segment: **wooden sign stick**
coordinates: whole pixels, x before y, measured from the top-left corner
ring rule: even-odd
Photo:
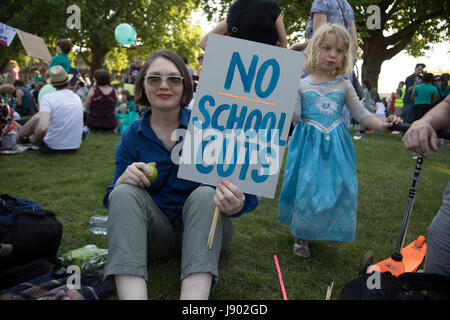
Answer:
[[[219,212],[219,211],[218,207],[216,207],[210,231],[207,244],[207,248],[210,250],[212,249],[213,239],[214,239],[215,231],[217,223]]]

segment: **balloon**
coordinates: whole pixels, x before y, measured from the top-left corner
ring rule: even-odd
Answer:
[[[40,104],[43,96],[49,93],[55,92],[56,90],[52,85],[48,84],[46,84],[39,90],[38,99],[38,104]]]
[[[118,42],[123,45],[128,45],[133,43],[136,39],[136,32],[134,28],[130,25],[126,23],[123,23],[118,25],[115,29],[115,37]]]

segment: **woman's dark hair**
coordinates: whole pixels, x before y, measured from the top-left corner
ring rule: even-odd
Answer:
[[[94,78],[96,81],[98,86],[110,85],[111,81],[110,75],[109,74],[106,70],[102,69],[99,69],[94,72]]]
[[[364,78],[363,83],[370,92],[372,89],[372,85],[370,81],[371,80],[365,79]]]
[[[441,81],[444,82],[448,82],[450,77],[450,75],[447,73],[443,73],[441,76]]]
[[[15,86],[24,87],[25,87],[25,85],[24,81],[20,80],[16,80],[13,85]]]
[[[132,97],[129,91],[127,90],[123,90],[122,93],[122,95],[126,96],[127,101],[133,100],[132,99]]]
[[[425,73],[423,77],[423,82],[426,83],[431,83],[431,82],[433,78],[433,74],[431,73]]]
[[[61,39],[56,42],[57,47],[58,46],[59,46],[62,52],[67,54],[71,51],[72,45],[71,41],[68,39]]]
[[[192,99],[193,93],[193,88],[188,71],[185,64],[183,60],[180,56],[173,52],[169,50],[159,50],[154,52],[147,58],[136,79],[135,86],[135,105],[150,106],[150,102],[149,102],[145,93],[144,84],[144,77],[149,67],[157,58],[161,57],[171,61],[175,64],[181,74],[183,78],[183,93],[181,98],[180,105],[184,107],[188,105]]]

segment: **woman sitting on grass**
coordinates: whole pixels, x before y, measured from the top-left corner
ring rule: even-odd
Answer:
[[[103,69],[99,69],[94,72],[94,77],[95,85],[89,90],[84,103],[84,107],[87,112],[86,122],[88,127],[91,132],[108,133],[113,133],[117,125],[114,112],[118,99],[115,89],[111,85],[111,81],[109,73]]]
[[[134,122],[124,133],[115,153],[116,169],[112,185],[108,187],[103,202],[109,210],[107,228],[109,250],[104,272],[104,279],[114,276],[119,299],[147,299],[147,258],[163,258],[181,254],[181,299],[208,299],[212,284],[217,283],[219,255],[231,242],[233,231],[233,224],[230,217],[254,210],[257,205],[256,196],[246,195],[229,181],[223,180],[216,188],[177,178],[178,166],[172,162],[171,151],[180,141],[171,140],[172,132],[179,128],[187,128],[191,113],[186,107],[192,98],[193,90],[187,69],[182,59],[170,50],[156,51],[147,59],[136,80],[135,104],[150,106],[143,117]],[[212,250],[207,249],[207,241],[216,206],[220,210]],[[152,172],[145,163],[154,163],[158,169],[158,177],[151,183]]]

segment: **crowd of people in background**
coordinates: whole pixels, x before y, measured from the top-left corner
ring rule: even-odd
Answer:
[[[105,67],[94,71],[92,83],[88,74],[82,75],[69,57],[73,45],[69,39],[61,39],[56,42],[56,54],[49,62],[40,60],[41,66],[33,70],[33,78],[27,81],[21,78],[19,65],[15,59],[10,61],[4,73],[0,75],[0,92],[2,99],[2,106],[5,110],[5,124],[7,115],[12,114],[8,121],[9,125],[3,130],[11,136],[13,135],[18,138],[15,144],[11,138],[8,143],[0,143],[0,150],[11,149],[18,143],[28,143],[31,128],[36,129],[36,126],[26,126],[26,138],[19,133],[23,126],[41,111],[42,100],[45,95],[54,93],[58,91],[52,84],[50,78],[50,72],[54,66],[61,66],[70,78],[65,89],[69,90],[80,99],[83,112],[83,138],[88,133],[123,133],[125,129],[145,111],[145,107],[134,105],[134,93],[124,89],[121,85],[115,88],[111,85],[112,77]],[[134,87],[136,79],[142,68],[142,61],[140,57],[136,57],[123,75],[123,82]],[[198,80],[198,76],[188,64],[186,58],[184,58],[195,91]]]

